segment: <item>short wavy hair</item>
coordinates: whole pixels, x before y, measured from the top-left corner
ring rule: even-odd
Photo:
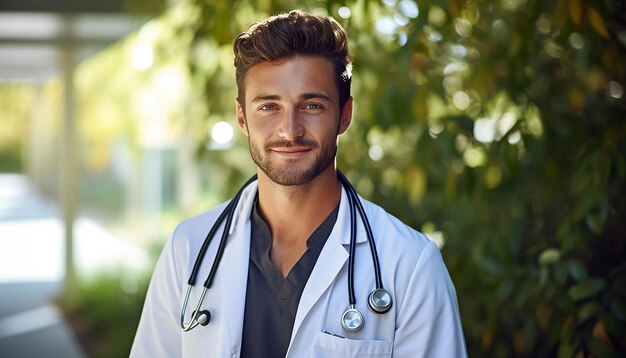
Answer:
[[[332,18],[313,15],[299,10],[294,10],[290,12],[277,15],[260,22],[252,24],[249,29],[241,34],[235,39],[233,47],[235,57],[234,62],[236,70],[236,81],[238,89],[238,99],[243,106],[245,93],[244,82],[247,71],[256,64],[268,61],[275,61],[297,55],[308,55],[319,56],[327,59],[331,62],[339,95],[340,110],[344,106],[350,96],[352,64],[348,51],[348,45],[347,34],[341,25]]]

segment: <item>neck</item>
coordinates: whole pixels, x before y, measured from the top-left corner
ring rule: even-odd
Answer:
[[[271,181],[262,171],[258,171],[259,197],[259,211],[271,230],[272,236],[272,248],[270,252],[270,259],[285,277],[294,265],[306,250],[306,241],[339,203],[341,195],[341,185],[337,177],[335,165],[331,165],[310,183],[298,186],[282,186]]]

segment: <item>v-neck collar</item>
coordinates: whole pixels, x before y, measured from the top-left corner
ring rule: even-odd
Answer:
[[[307,240],[307,249],[292,268],[286,277],[283,277],[279,270],[273,264],[270,259],[270,251],[272,243],[272,239],[271,232],[267,224],[260,215],[258,208],[258,195],[253,205],[251,215],[252,230],[251,231],[250,260],[262,273],[268,285],[272,290],[277,300],[281,305],[286,306],[293,297],[295,293],[301,292],[311,272],[324,245],[330,234],[337,219],[339,204],[311,235]]]

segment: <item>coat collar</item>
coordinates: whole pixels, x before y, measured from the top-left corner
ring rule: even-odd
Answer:
[[[252,206],[258,190],[258,180],[255,180],[246,187],[242,193],[240,200],[236,207],[235,212],[234,218],[229,233],[232,234],[236,230],[242,228],[245,224],[249,222],[250,216],[252,210]]]
[[[329,239],[333,239],[337,240],[343,245],[349,245],[350,241],[350,208],[346,190],[342,186],[342,191],[337,221]],[[240,200],[237,206],[234,219],[230,231],[231,234],[238,228],[246,224],[249,220],[253,202],[258,190],[258,180],[251,183],[243,192]],[[356,242],[361,243],[367,241],[366,232],[361,218],[357,209],[354,207],[357,224],[357,231]],[[364,201],[359,195],[359,200]]]
[[[224,334],[220,338],[220,345],[226,345],[222,347],[222,354],[228,354],[240,350],[244,318],[250,246],[250,215],[257,190],[257,183],[253,182],[245,189],[235,210],[235,215],[230,228],[230,239],[226,246],[223,259],[218,270],[227,274],[216,289],[221,296],[221,307],[216,313],[225,314],[225,318],[220,320],[220,331]]]
[[[309,278],[302,294],[296,315],[290,343],[290,348],[301,327],[304,320],[313,307],[332,284],[345,264],[349,256],[348,252],[350,240],[350,207],[346,191],[342,187],[342,195],[337,220],[333,229],[328,239],[319,256],[316,264]],[[363,225],[359,219],[358,210],[355,214],[357,219],[357,233],[356,240],[357,244],[367,241],[366,233]],[[289,357],[289,349],[287,355]]]
[[[258,182],[254,181],[243,191],[241,199],[236,208],[235,216],[230,231],[236,239],[226,246],[239,254],[239,260],[223,259],[224,272],[231,272],[230,277],[222,292],[229,298],[228,305],[232,315],[229,319],[223,320],[224,330],[228,335],[228,341],[240,347],[241,343],[241,334],[243,327],[250,244],[250,215],[258,187]],[[344,266],[349,256],[348,251],[350,240],[350,207],[346,191],[343,187],[337,220],[318,258],[317,263],[313,269],[302,294],[296,315],[291,338],[291,343],[296,336],[305,318],[324,293],[330,286]],[[357,222],[357,233],[356,240],[357,244],[367,241],[366,233],[358,212],[355,211]],[[234,311],[232,307],[239,307]]]
[[[329,239],[333,238],[339,241],[343,245],[349,246],[350,242],[350,207],[349,202],[345,188],[342,187],[342,192],[337,222],[333,231]],[[355,216],[357,223],[356,244],[366,242],[367,238],[362,219],[361,219],[357,208],[355,206]],[[364,201],[359,195],[359,200]],[[332,235],[336,233],[336,237]]]

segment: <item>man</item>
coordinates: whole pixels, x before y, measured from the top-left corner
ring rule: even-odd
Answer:
[[[376,313],[368,308],[368,294],[376,287],[370,247],[362,219],[357,222],[353,277],[355,306],[363,315],[363,327],[355,331],[342,327],[342,317],[349,305],[350,203],[354,200],[340,182],[335,164],[338,136],[348,130],[352,117],[353,100],[350,94],[351,66],[345,32],[335,20],[294,11],[255,24],[235,40],[234,47],[238,96],[236,103],[238,125],[248,138],[251,156],[256,164],[258,179],[243,190],[214,279],[199,310],[209,311],[203,318],[194,312],[203,287],[198,282],[191,293],[183,325],[199,321],[206,323],[184,332],[181,328],[181,311],[187,290],[187,281],[206,235],[224,209],[226,204],[183,222],[179,225],[166,245],[155,269],[131,354],[135,357],[285,357],[458,357],[466,354],[454,288],[436,245],[377,206],[361,199],[372,229],[384,286],[391,294],[393,304],[387,313]],[[201,281],[206,278],[217,255],[219,243],[217,239],[211,242],[198,275]]]

